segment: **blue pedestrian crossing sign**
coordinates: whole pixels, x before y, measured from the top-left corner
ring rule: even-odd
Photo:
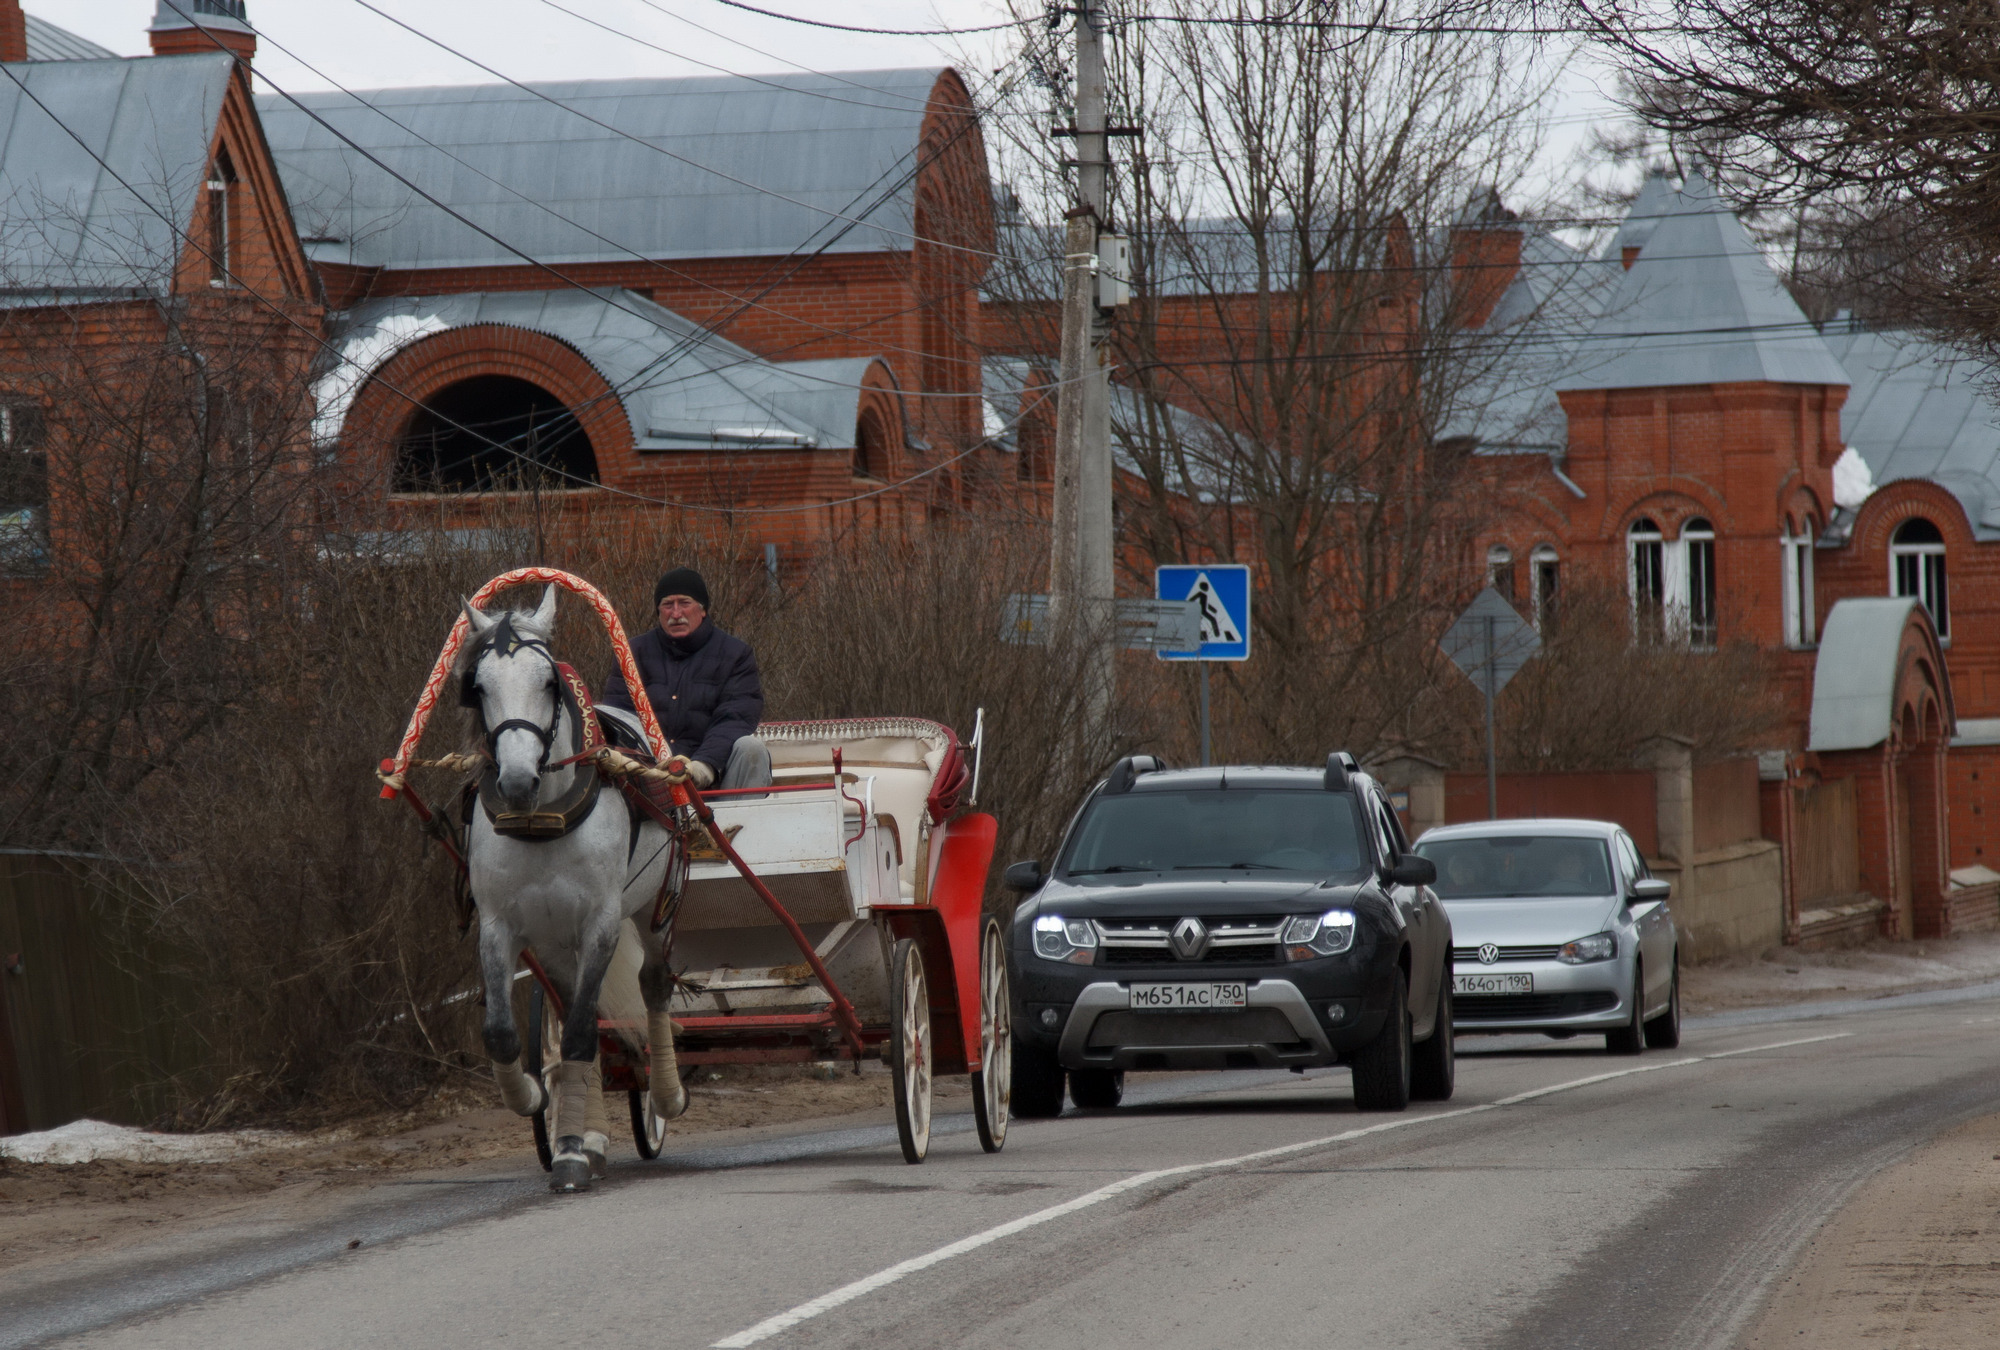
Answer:
[[[1167,565],[1156,568],[1156,599],[1167,601],[1184,601],[1197,607],[1202,637],[1200,648],[1187,651],[1159,651],[1155,654],[1166,660],[1242,661],[1249,657],[1251,608],[1249,566],[1236,564]]]

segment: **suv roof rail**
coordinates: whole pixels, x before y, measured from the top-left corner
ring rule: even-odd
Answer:
[[[1122,758],[1115,762],[1108,773],[1103,790],[1107,794],[1120,794],[1129,791],[1139,774],[1162,771],[1168,767],[1163,757],[1155,755],[1130,755]]]
[[[1327,791],[1343,792],[1351,789],[1350,776],[1360,771],[1353,755],[1345,751],[1335,751],[1328,756],[1323,784]]]

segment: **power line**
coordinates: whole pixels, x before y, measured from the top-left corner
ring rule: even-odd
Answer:
[[[730,8],[809,27],[868,35],[928,37],[965,36],[1030,26],[1038,20],[1011,20],[982,26],[930,29],[894,29],[844,24],[792,15],[766,9],[737,0],[717,0],[718,3]]]
[[[356,4],[429,43],[517,89],[645,149],[747,189],[811,212],[920,243],[986,258],[994,257],[993,252],[926,237],[885,224],[854,217],[800,200],[707,165],[628,132],[510,76],[379,8],[370,0],[352,0]]]

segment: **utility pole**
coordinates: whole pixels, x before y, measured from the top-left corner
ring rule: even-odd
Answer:
[[[1078,193],[1066,219],[1060,368],[1053,491],[1053,546],[1050,619],[1058,640],[1072,649],[1085,684],[1088,737],[1098,741],[1108,732],[1114,678],[1111,611],[1114,593],[1108,327],[1100,311],[1099,238],[1108,214],[1106,109],[1101,0],[1076,0],[1076,90],[1073,135]]]

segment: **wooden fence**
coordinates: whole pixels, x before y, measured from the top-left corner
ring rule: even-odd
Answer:
[[[133,1124],[149,1123],[171,1106],[171,1081],[186,1078],[200,1061],[186,1015],[192,990],[162,969],[131,921],[130,905],[113,889],[95,881],[86,864],[59,854],[0,852],[0,1134],[46,1129],[86,1116]]]

